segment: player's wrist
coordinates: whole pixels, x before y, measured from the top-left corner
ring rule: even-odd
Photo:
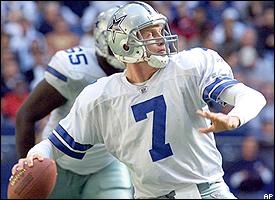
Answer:
[[[231,121],[231,127],[232,129],[237,128],[240,126],[241,122],[239,117],[235,116],[229,116]]]

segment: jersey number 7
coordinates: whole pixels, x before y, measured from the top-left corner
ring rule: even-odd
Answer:
[[[163,95],[162,95],[155,97],[146,101],[136,104],[131,107],[134,115],[135,121],[138,122],[147,119],[147,113],[153,111],[153,120],[152,141],[152,149],[149,150],[149,152],[153,162],[163,159],[172,155],[173,155],[173,153],[169,143],[165,144],[166,122],[166,104]]]

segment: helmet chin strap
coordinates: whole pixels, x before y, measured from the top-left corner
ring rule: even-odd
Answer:
[[[148,58],[147,56],[145,59],[150,66],[156,68],[163,68],[167,66],[165,65],[167,65],[169,61],[169,57],[166,55],[164,56],[152,55]]]

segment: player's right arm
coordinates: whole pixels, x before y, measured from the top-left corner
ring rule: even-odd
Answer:
[[[33,159],[37,158],[38,160],[42,161],[44,157],[47,157],[55,160],[66,154],[71,157],[78,159],[82,159],[85,155],[86,151],[91,148],[94,144],[103,143],[103,139],[99,131],[99,127],[105,110],[95,108],[98,102],[97,97],[102,89],[98,87],[92,88],[91,89],[88,85],[80,94],[76,99],[68,115],[58,123],[57,127],[51,133],[48,138],[35,145],[28,153],[26,158],[19,159],[18,163],[13,166],[12,171],[13,175],[22,168],[23,170],[25,163],[32,167],[33,163]]]
[[[35,144],[35,123],[49,114],[53,110],[64,104],[66,102],[66,98],[62,96],[59,92],[44,79],[43,79],[31,93],[23,104],[20,108],[17,114],[16,119],[16,145],[18,156],[21,158],[26,157],[27,153]]]
[[[49,136],[48,138],[51,142],[58,150],[71,157],[78,159],[83,159],[88,149],[92,148],[94,144],[104,143],[102,135],[101,127],[104,120],[104,115],[107,111],[102,107],[98,105],[105,101],[98,98],[103,89],[104,88],[92,86],[99,86],[98,82],[103,82],[99,80],[83,89],[83,90],[76,99],[69,113],[65,118],[60,121],[56,127]]]

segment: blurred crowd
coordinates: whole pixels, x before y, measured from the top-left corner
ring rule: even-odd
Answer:
[[[263,198],[263,194],[268,193],[274,194],[274,72],[274,1],[145,1],[168,17],[171,32],[178,34],[180,42],[179,46],[181,50],[199,46],[216,50],[228,63],[232,68],[235,78],[247,85],[262,92],[267,100],[267,104],[258,117],[235,131],[229,133],[217,134],[217,144],[223,154],[225,166],[225,179],[229,185],[239,197]],[[100,12],[109,8],[127,3],[122,1],[15,1],[1,1],[1,135],[14,135],[16,112],[32,90],[43,77],[44,72],[50,59],[58,50],[70,48],[77,45],[88,47],[93,47],[94,40],[93,35],[93,28],[95,19]],[[212,104],[213,108],[218,109],[223,112],[227,112],[231,108]],[[40,121],[37,125],[38,132],[46,124]]]

